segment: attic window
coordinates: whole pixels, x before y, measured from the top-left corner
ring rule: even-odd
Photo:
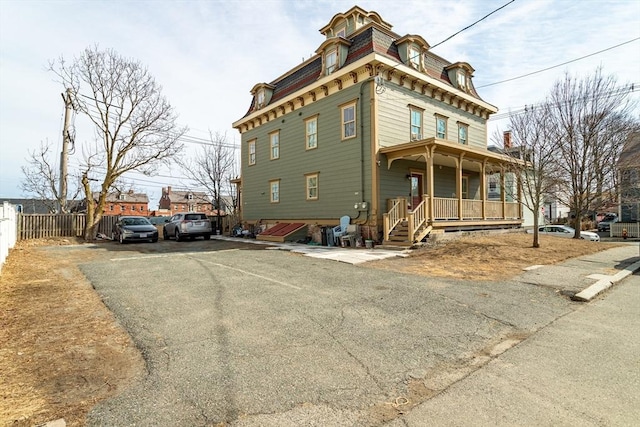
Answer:
[[[457,84],[458,88],[462,90],[466,90],[467,88],[467,79],[466,74],[463,70],[459,70],[456,74]]]
[[[126,196],[125,194],[120,194],[118,197],[119,200],[125,200]]]
[[[412,46],[412,47],[409,48],[409,62],[412,67],[416,69],[420,69],[420,54],[419,50]]]
[[[264,106],[265,100],[265,93],[264,89],[260,89],[257,93],[257,104],[258,108],[262,108]]]
[[[337,50],[335,49],[331,49],[333,50],[328,51],[325,56],[325,74],[328,75],[332,73],[336,70],[337,66]]]
[[[193,200],[193,194],[188,194],[188,200]]]
[[[346,28],[342,27],[344,28],[337,29],[336,32],[336,37],[340,37],[345,38],[346,36]]]

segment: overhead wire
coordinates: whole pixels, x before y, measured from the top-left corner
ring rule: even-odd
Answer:
[[[462,29],[450,36],[438,43],[437,43],[429,48],[432,49],[446,42],[454,37],[459,34],[474,26],[480,22],[484,20],[493,14],[499,11],[515,1],[516,0],[512,0],[507,3],[496,9],[473,23]]]
[[[602,53],[622,46],[636,41],[640,40],[640,37],[638,37],[627,41],[601,50],[581,57],[577,58],[549,67],[532,72],[527,73],[523,75],[488,84],[477,86],[476,85],[476,89],[492,86],[523,78],[556,68]]]

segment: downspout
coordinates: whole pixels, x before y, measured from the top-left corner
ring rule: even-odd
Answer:
[[[360,203],[365,203],[364,184],[365,177],[364,146],[364,133],[363,110],[363,92],[365,84],[369,84],[375,77],[369,77],[361,83],[359,92],[358,107],[358,111],[360,126],[359,138],[360,146]],[[369,221],[368,215],[370,203],[367,203],[367,207],[364,211],[368,213],[363,221],[359,221],[363,225]],[[358,216],[353,220],[357,220],[360,216],[363,210],[358,209]]]

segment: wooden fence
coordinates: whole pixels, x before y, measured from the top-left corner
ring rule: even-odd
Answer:
[[[86,223],[86,214],[20,214],[17,219],[18,225],[17,236],[19,240],[55,237],[83,237]],[[112,228],[113,224],[117,221],[117,216],[103,216],[95,232],[111,236]]]

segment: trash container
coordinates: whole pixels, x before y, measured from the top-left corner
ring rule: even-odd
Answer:
[[[374,244],[373,240],[368,239],[366,240],[365,241],[365,247],[368,249],[373,249]]]

